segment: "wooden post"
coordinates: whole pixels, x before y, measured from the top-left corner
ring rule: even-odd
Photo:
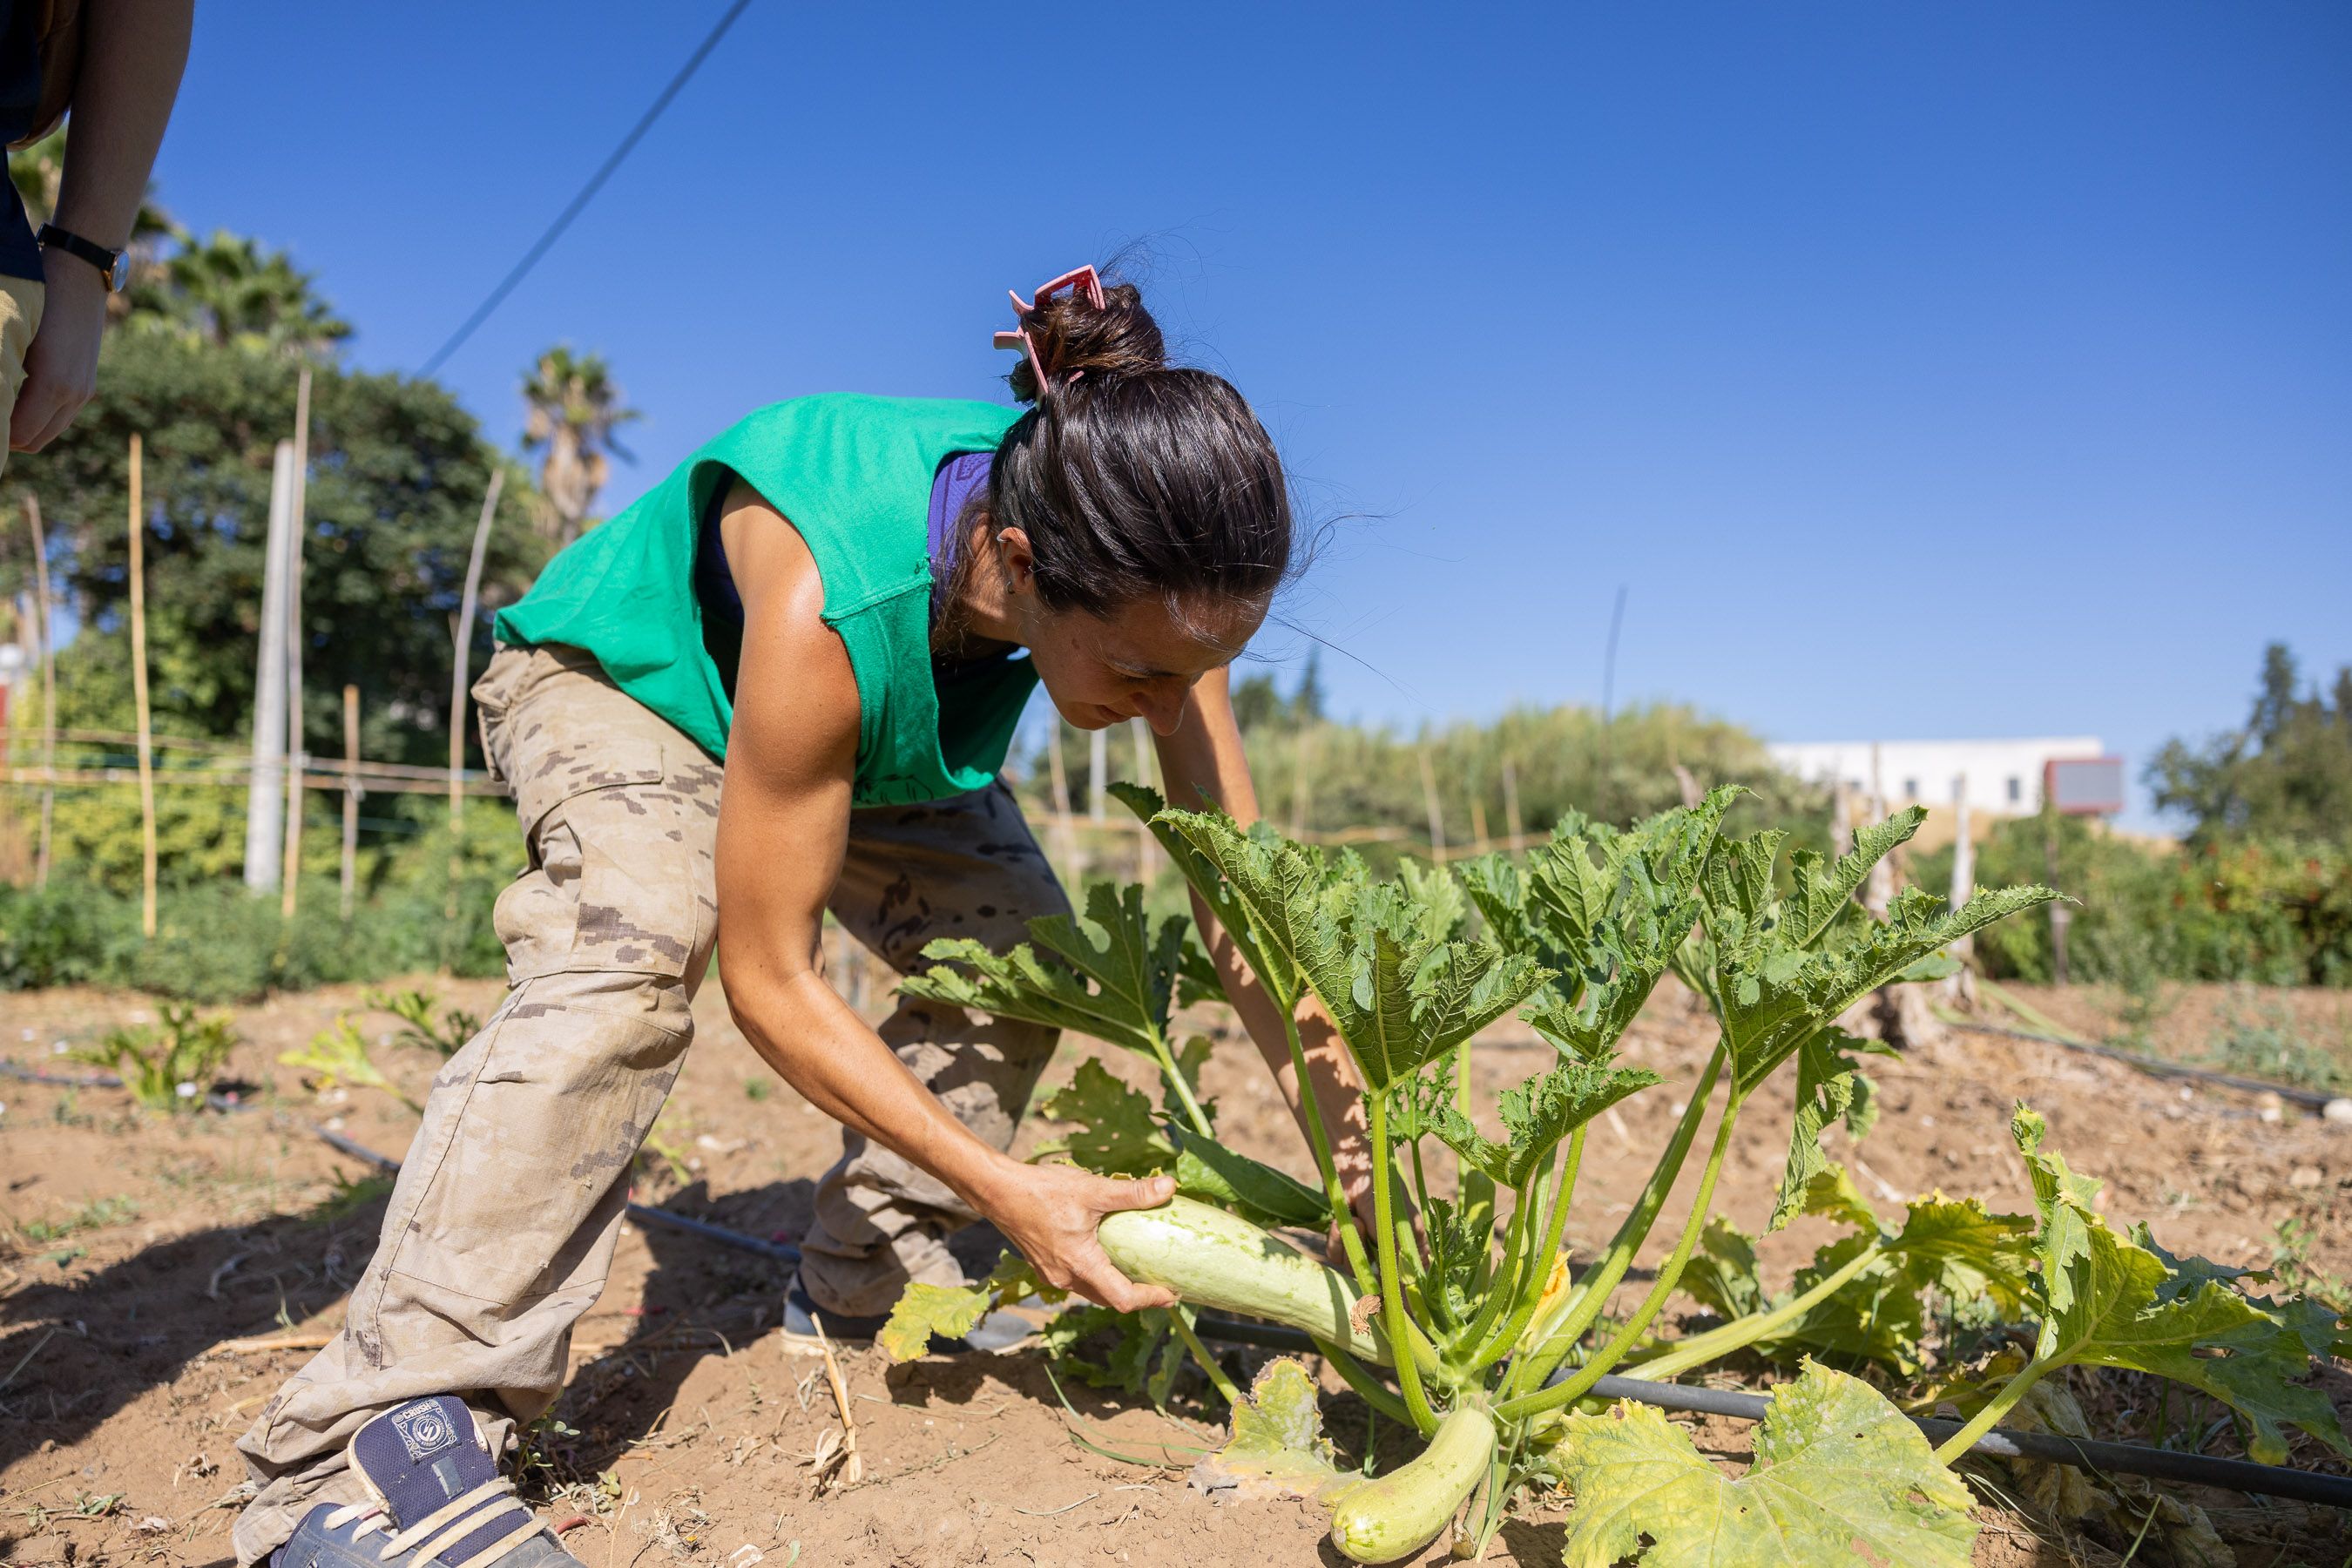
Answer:
[[[1958,910],[1973,894],[1973,848],[1967,775],[1963,773],[1954,779],[1955,834],[1948,907]],[[1945,981],[1944,987],[1948,999],[1964,1007],[1974,1007],[1973,936],[1963,936],[1948,950],[1960,966]]]
[[[1483,798],[1474,795],[1471,805],[1471,842],[1468,852],[1484,854],[1488,847],[1489,829]]]
[[[1096,824],[1102,824],[1106,816],[1108,769],[1108,742],[1107,730],[1097,729],[1089,733],[1089,818]]]
[[[1295,740],[1295,771],[1290,816],[1290,837],[1302,838],[1307,827],[1311,787],[1310,758],[1313,721],[1302,718]]]
[[[1502,762],[1502,779],[1509,850],[1515,856],[1522,854],[1526,847],[1513,759],[1507,754]]]
[[[355,896],[358,806],[362,793],[357,775],[359,753],[359,689],[355,684],[345,684],[342,694],[344,748],[344,777],[341,876],[341,918],[347,922],[352,918]]]
[[[2071,910],[2063,899],[2048,904],[2053,980],[2059,986],[2071,984],[2067,943]],[[2060,857],[2055,808],[2046,795],[2042,805],[2046,879],[2049,886],[2057,887],[2060,881]]]
[[[291,921],[297,910],[303,810],[303,785],[309,760],[304,745],[303,689],[304,638],[302,607],[303,548],[306,531],[306,490],[311,372],[307,365],[299,371],[293,470],[289,513],[290,524],[286,589],[288,614],[287,671],[288,693],[287,800],[281,878],[281,917]]]
[[[1064,722],[1056,712],[1048,718],[1048,765],[1054,821],[1051,839],[1059,874],[1066,885],[1076,880],[1080,874],[1071,826],[1072,805],[1063,745]]]
[[[1426,741],[1417,743],[1416,749],[1431,839],[1431,859],[1433,864],[1442,864],[1445,858],[1445,844],[1440,804]]]
[[[153,788],[150,697],[147,668],[143,574],[142,443],[140,434],[132,433],[129,442],[129,580],[134,705],[136,720],[142,837],[142,934],[152,939],[157,931],[157,848]]]
[[[37,500],[28,492],[23,500],[32,537],[35,572],[36,615],[40,666],[42,712],[41,736],[43,783],[34,886],[45,889],[50,875],[56,770],[56,695],[54,653],[50,630],[51,611],[45,531]]]
[[[1150,731],[1149,725],[1139,718],[1129,721],[1136,757],[1136,782],[1150,787],[1153,781]],[[1139,881],[1149,886],[1153,875],[1156,843],[1148,823],[1138,820]]]
[[[448,821],[451,838],[445,913],[453,929],[457,919],[461,860],[463,803],[462,773],[467,699],[470,682],[470,647],[487,541],[502,490],[505,470],[494,467],[473,540],[455,638],[448,758]]]
[[[256,895],[278,890],[283,852],[286,785],[288,617],[285,594],[292,532],[290,516],[295,450],[289,438],[275,444],[267,533],[266,558],[254,689],[251,766],[247,787],[244,883]]]

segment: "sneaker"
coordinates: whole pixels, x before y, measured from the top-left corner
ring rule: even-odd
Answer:
[[[369,1494],[369,1500],[347,1505],[321,1504],[306,1514],[292,1538],[272,1556],[270,1568],[578,1568],[575,1561],[514,1496],[515,1482],[502,1478],[469,1408],[455,1395],[439,1395],[410,1402],[370,1420],[353,1436],[349,1460]]]
[[[836,1344],[871,1342],[888,1321],[887,1314],[855,1317],[821,1309],[809,1298],[796,1272],[786,1290],[782,1330],[788,1349],[814,1352],[821,1347],[816,1325],[822,1323],[824,1339]],[[933,1335],[928,1353],[1000,1352],[1013,1348],[1036,1331],[1037,1324],[1013,1312],[997,1309],[960,1339]]]

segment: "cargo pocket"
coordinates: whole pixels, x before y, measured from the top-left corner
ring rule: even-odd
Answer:
[[[499,896],[495,919],[508,952],[510,982],[563,971],[611,972],[684,978],[702,939],[697,858],[683,827],[684,801],[667,782],[664,748],[657,741],[622,737],[554,747],[530,759],[523,776],[510,780],[532,868]]]

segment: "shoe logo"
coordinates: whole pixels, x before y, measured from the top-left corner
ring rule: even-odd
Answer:
[[[412,1460],[421,1461],[430,1455],[451,1447],[458,1436],[437,1403],[427,1403],[394,1412],[390,1419]]]

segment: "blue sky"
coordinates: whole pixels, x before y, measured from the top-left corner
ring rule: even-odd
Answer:
[[[2330,5],[1372,6],[814,7],[760,0],[550,258],[443,372],[496,437],[514,438],[521,367],[555,340],[605,353],[644,419],[604,505],[614,510],[707,437],[761,402],[818,390],[1000,396],[1004,293],[1140,239],[1149,295],[1190,358],[1230,375],[1255,403],[1332,539],[1287,614],[1344,651],[1324,662],[1339,711],[1408,726],[1528,702],[1597,701],[1611,598],[1629,585],[1617,697],[1683,699],[1782,739],[2098,732],[2137,766],[2166,736],[2238,723],[2266,639],[2286,638],[2314,673],[2352,658],[2352,10]],[[207,4],[157,184],[184,222],[247,230],[289,249],[359,329],[357,363],[413,371],[529,245],[725,6]],[[1295,663],[1302,639],[1269,631],[1265,653]]]

